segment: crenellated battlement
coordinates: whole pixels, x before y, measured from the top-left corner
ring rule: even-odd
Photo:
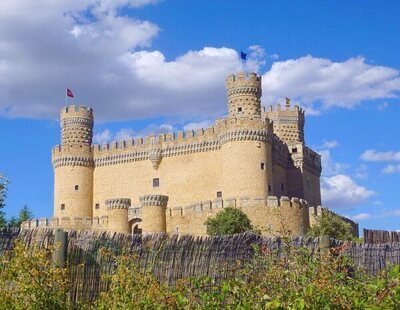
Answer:
[[[300,209],[309,208],[308,204],[305,200],[294,197],[290,198],[283,196],[279,198],[275,196],[259,197],[252,198],[244,196],[246,197],[242,197],[224,198],[226,199],[219,198],[212,200],[207,200],[195,203],[187,206],[181,207],[180,206],[167,209],[167,216],[173,217],[176,216],[180,217],[192,214],[204,212],[208,212],[211,210],[220,210],[227,207],[233,207],[241,209],[261,207],[266,208],[283,208]]]
[[[59,217],[45,218],[33,219],[26,221],[21,224],[21,229],[44,228],[58,228],[78,230],[85,230],[104,231],[108,230],[108,216],[103,216],[101,217],[92,217],[94,218],[86,217]]]
[[[72,118],[76,117],[83,118],[93,119],[94,115],[93,109],[82,105],[78,106],[74,105],[70,105],[70,106],[63,107],[60,112],[61,116],[61,119],[68,118]]]
[[[229,75],[226,80],[226,84],[227,92],[228,97],[241,94],[253,93],[260,97],[261,97],[261,77],[255,73],[251,73],[247,74],[244,72],[239,72],[241,73]]]

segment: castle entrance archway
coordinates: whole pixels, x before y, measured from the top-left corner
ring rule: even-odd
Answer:
[[[142,220],[139,218],[134,218],[129,221],[130,232],[133,234],[142,234],[142,230],[141,225]]]

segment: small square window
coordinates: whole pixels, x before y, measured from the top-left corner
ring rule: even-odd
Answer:
[[[100,206],[97,202],[95,205],[95,209],[99,209],[100,207]]]
[[[217,194],[217,198],[222,198],[222,191],[218,191]]]
[[[65,204],[61,204],[61,210],[65,210]]]
[[[76,191],[79,190],[79,185],[75,185],[75,189]]]
[[[242,107],[238,107],[237,111],[240,112],[242,112]]]
[[[261,170],[264,170],[265,168],[265,163],[261,163]]]
[[[292,148],[292,153],[297,153],[297,148]]]
[[[284,185],[285,184],[281,183],[281,190],[284,191]]]
[[[153,187],[159,187],[159,178],[154,178],[153,181]]]
[[[271,185],[268,185],[268,191],[269,193],[273,190],[272,189]]]

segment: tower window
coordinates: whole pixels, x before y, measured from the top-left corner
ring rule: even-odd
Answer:
[[[261,163],[261,170],[264,170],[265,168],[265,163]]]
[[[95,209],[99,209],[100,207],[99,203],[96,203],[95,205]]]
[[[153,187],[159,187],[159,178],[154,178],[153,181]]]
[[[281,191],[284,191],[284,185],[285,184],[281,183]]]
[[[79,185],[75,185],[75,189],[76,191],[79,190]]]
[[[293,148],[292,151],[292,153],[297,153],[297,148]]]
[[[217,198],[222,198],[222,191],[218,191],[217,194]]]
[[[61,210],[65,210],[65,204],[61,204]]]
[[[272,189],[271,185],[268,185],[268,191],[269,193],[273,190]]]
[[[242,112],[242,107],[238,107],[237,110],[238,112]]]

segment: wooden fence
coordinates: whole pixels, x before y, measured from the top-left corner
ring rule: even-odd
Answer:
[[[115,267],[115,263],[110,256],[101,255],[99,248],[117,254],[124,252],[130,252],[136,254],[139,272],[149,271],[153,273],[157,279],[164,283],[173,284],[178,279],[193,276],[210,276],[217,281],[225,277],[229,272],[230,266],[239,261],[243,263],[250,260],[254,257],[254,245],[268,249],[276,255],[285,255],[285,245],[281,238],[264,237],[251,234],[241,234],[229,236],[211,237],[198,237],[186,235],[168,235],[164,234],[144,235],[127,235],[115,233],[104,233],[85,231],[68,231],[68,252],[69,276],[73,284],[71,295],[72,300],[86,299],[94,300],[100,291],[107,289],[107,283],[101,280],[100,273],[111,274]],[[329,244],[334,247],[341,247],[346,255],[350,257],[356,265],[373,274],[386,267],[388,263],[400,264],[400,243],[384,244],[364,244],[352,242],[343,242],[331,239]],[[38,245],[46,247],[54,243],[54,233],[52,229],[14,230],[4,230],[0,231],[0,254],[5,251],[11,249],[14,240],[18,239],[23,241],[29,250]],[[305,247],[315,256],[319,250],[319,238],[293,237],[290,241],[291,246],[298,247]]]
[[[399,242],[400,242],[400,232],[394,231],[376,230],[372,230],[364,229],[363,235],[364,235],[364,243],[377,244]]]

